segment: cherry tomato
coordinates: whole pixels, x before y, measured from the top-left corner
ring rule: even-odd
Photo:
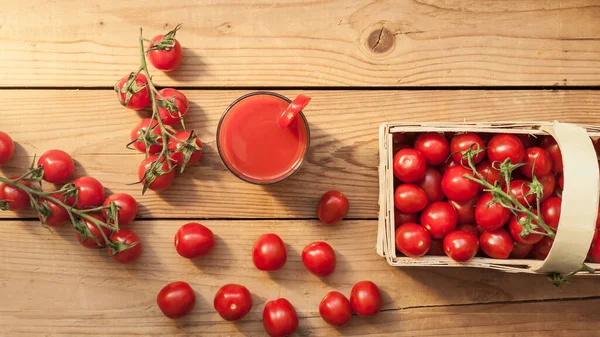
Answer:
[[[445,254],[443,246],[443,240],[435,240],[431,239],[430,247],[427,253],[427,255],[436,256],[444,256]]]
[[[29,195],[25,191],[5,183],[0,182],[0,200],[7,202],[9,210],[14,211],[22,210],[26,208],[30,205],[30,199]],[[20,179],[19,183],[24,185],[30,188],[32,187],[31,183]],[[10,178],[12,180],[19,178],[19,176],[15,176]]]
[[[382,297],[379,289],[372,281],[360,281],[354,285],[351,291],[350,300],[351,306],[354,312],[359,316],[373,316],[380,312],[382,305]]]
[[[213,248],[215,244],[215,239],[212,231],[206,227],[198,223],[192,223],[194,222],[185,224],[179,228],[174,238],[174,245],[179,255],[185,258],[192,259],[207,255]]]
[[[469,224],[461,224],[456,227],[456,231],[465,231],[472,234],[477,238],[479,238],[480,234],[480,233],[476,226]]]
[[[455,166],[460,165],[450,157],[449,159],[448,159],[443,163],[438,166],[438,169],[439,171],[442,175],[443,176],[448,169]]]
[[[422,227],[414,223],[405,223],[396,229],[395,243],[398,250],[403,254],[410,257],[419,257],[425,255],[430,248],[431,240],[430,234]]]
[[[498,259],[507,259],[514,247],[513,239],[509,233],[505,230],[501,228],[491,231],[486,231],[481,234],[479,240],[480,247],[483,252],[490,257]]]
[[[177,166],[181,167],[184,163],[185,156],[184,152],[178,150],[183,147],[184,144],[177,140],[178,139],[185,142],[190,138],[191,132],[187,131],[181,131],[174,134],[174,137],[169,138],[168,148],[170,152],[170,158],[175,162]],[[190,155],[187,164],[184,166],[187,167],[193,165],[199,161],[202,155],[202,143],[200,139],[196,137],[195,143],[200,149],[200,151],[194,150]]]
[[[494,168],[492,164],[488,160],[484,160],[475,167],[477,171],[486,181],[492,185],[501,184],[499,185],[504,187],[505,183],[501,176],[500,171]],[[483,189],[483,185],[481,188]]]
[[[123,264],[131,263],[137,260],[142,255],[142,243],[136,233],[129,230],[121,229],[111,234],[110,239],[113,243],[113,245],[109,247],[109,255],[116,261]],[[133,245],[127,248],[126,245]]]
[[[51,214],[46,219],[44,223],[46,226],[55,227],[60,227],[64,225],[69,222],[70,218],[67,210],[63,207],[57,204],[52,201],[41,198],[40,201],[47,204],[51,212]],[[51,196],[61,201],[64,201],[64,197],[62,195],[52,194]],[[42,220],[42,215],[38,215],[39,219]]]
[[[495,230],[504,226],[511,216],[511,211],[500,204],[496,202],[491,203],[493,199],[492,193],[486,191],[479,199],[476,205],[475,212],[475,220],[478,226],[479,226],[486,230]]]
[[[433,239],[441,239],[456,228],[457,222],[457,214],[455,209],[447,202],[434,202],[426,207],[421,214],[420,221],[421,225],[427,230]]]
[[[174,319],[183,317],[187,314],[194,308],[196,301],[196,296],[194,291],[188,283],[180,281],[177,281],[169,284],[162,288],[158,294],[156,300],[160,309],[166,317]]]
[[[151,99],[149,95],[148,81],[145,75],[141,73],[136,76],[132,81],[134,73],[124,76],[115,86],[115,90],[117,93],[120,103],[130,109],[137,110],[143,109],[151,103]],[[126,102],[128,91],[131,95],[129,101]],[[130,85],[128,89],[126,86],[130,80]]]
[[[266,332],[272,337],[281,337],[288,336],[296,332],[298,328],[299,322],[297,314],[294,308],[290,302],[284,298],[280,298],[266,303],[263,312],[263,325]]]
[[[155,180],[150,183],[148,187],[151,190],[158,192],[163,191],[169,188],[174,180],[175,174],[175,170],[171,169],[171,170],[155,178]],[[158,160],[162,161],[162,170],[166,171],[169,169],[167,161],[162,156],[159,160],[157,155],[152,155],[142,161],[138,169],[138,177],[143,185],[146,181],[145,176],[146,171],[150,170],[151,166],[154,161]]]
[[[251,294],[247,288],[241,285],[235,284],[226,284],[218,290],[214,298],[213,304],[215,309],[224,320],[231,321],[236,321],[242,318],[251,310],[253,302]]]
[[[450,200],[461,202],[465,202],[475,197],[478,193],[480,189],[480,185],[476,182],[470,180],[464,177],[466,175],[472,175],[472,171],[462,166],[456,166],[448,169],[442,179],[442,190],[445,196]]]
[[[133,128],[130,134],[130,138],[133,143],[132,146],[140,152],[145,153],[147,148],[143,141],[140,140],[136,141],[143,134],[150,132],[153,134],[149,139],[155,139],[158,143],[162,143],[161,133],[160,128],[157,121],[149,118],[144,118]],[[160,152],[162,149],[162,145],[158,144],[150,144],[149,150],[148,152],[152,154]]]
[[[106,247],[106,243],[105,236],[108,238],[111,234],[111,229],[101,226],[100,227],[91,221],[87,219],[82,219],[84,222],[90,234],[92,234],[94,238],[88,235],[84,241],[81,234],[79,231],[76,231],[76,237],[80,244],[85,247],[90,249]],[[105,219],[99,216],[94,214],[90,214],[91,217],[102,222],[105,222]],[[101,230],[104,234],[104,236],[102,235]],[[95,242],[94,237],[96,240]]]
[[[426,159],[419,151],[405,147],[396,153],[393,159],[393,168],[394,176],[401,181],[407,183],[416,182],[424,176],[426,169]]]
[[[543,149],[539,147],[534,147],[526,149],[524,161],[525,165],[520,167],[520,171],[524,176],[528,178],[532,178],[532,172],[538,179],[547,175],[551,172],[552,164],[549,154]]]
[[[453,206],[456,211],[457,215],[457,224],[471,224],[475,222],[475,205],[478,200],[478,196],[465,202],[460,202],[449,200],[448,202]]]
[[[464,262],[474,257],[479,249],[479,244],[477,236],[473,235],[472,233],[461,230],[451,232],[444,237],[443,243],[444,251],[449,257],[458,262]]]
[[[549,155],[551,159],[552,165],[552,171],[557,173],[563,171],[563,167],[562,156],[560,149],[555,139],[551,136],[543,136],[540,147],[544,149]]]
[[[527,215],[521,212],[518,217],[514,215],[511,218],[508,224],[509,231],[516,242],[524,244],[534,244],[538,242],[543,238],[543,234],[530,233],[524,236],[521,235],[523,228],[522,222],[526,220]],[[534,230],[537,232],[545,232],[544,228],[538,228]],[[532,225],[537,225],[536,221],[532,219]],[[537,210],[532,210],[533,214],[537,214]]]
[[[150,51],[147,54],[149,60],[152,65],[157,69],[167,72],[171,71],[177,68],[181,63],[183,55],[181,44],[174,38],[174,44],[172,48],[162,49],[151,49],[163,39],[164,35],[157,35],[151,40],[156,43],[152,43],[148,46]]]
[[[14,153],[14,144],[11,138],[7,133],[0,131],[0,165],[2,165],[9,161],[12,157]]]
[[[556,180],[555,175],[551,173],[547,175],[540,178],[539,179],[539,180],[542,185],[543,191],[541,201],[543,201],[550,197],[554,192],[555,190],[556,184]]]
[[[422,133],[415,139],[414,148],[422,154],[426,161],[427,165],[435,166],[441,164],[448,158],[450,151],[448,141],[441,134],[434,132],[425,132],[427,133]],[[411,180],[406,182],[412,182]]]
[[[473,133],[465,133],[463,134],[459,134],[453,137],[450,144],[450,151],[454,160],[455,161],[464,165],[468,165],[468,160],[465,158],[463,158],[464,152],[470,149],[475,152],[472,158],[472,163],[476,165],[484,159],[485,155],[485,145],[482,139],[477,135]]]
[[[352,309],[349,301],[342,293],[335,291],[331,291],[321,301],[319,305],[319,312],[324,321],[331,325],[340,327],[348,323],[352,316]]]
[[[538,260],[545,260],[547,256],[549,253],[554,241],[555,240],[550,237],[546,236],[544,236],[541,241],[540,241],[533,246],[531,253],[534,258]]]
[[[530,253],[533,248],[533,244],[525,244],[517,242],[514,242],[514,247],[509,256],[509,258],[514,259],[523,259]]]
[[[135,218],[137,214],[138,208],[137,202],[131,195],[124,193],[116,193],[106,198],[102,204],[104,207],[108,207],[112,201],[118,208],[117,215],[118,225],[127,225],[131,223]],[[108,216],[108,212],[105,210],[103,210],[103,214],[106,219]]]
[[[600,204],[598,208],[598,213],[596,221],[596,228],[599,229],[600,229]]]
[[[42,154],[38,160],[38,166],[43,164],[43,179],[49,183],[60,184],[65,183],[72,175],[74,171],[74,162],[71,156],[67,153],[61,150],[49,150]]]
[[[427,205],[428,201],[427,194],[420,188],[415,185],[411,184],[402,184],[397,187],[395,191],[394,198],[394,203],[396,208],[400,211],[407,214],[411,213],[415,213],[420,211]]]
[[[588,255],[589,255],[591,261],[595,263],[600,263],[600,238],[597,236],[595,236],[590,247]]]
[[[318,276],[324,277],[330,275],[335,270],[336,264],[336,255],[332,247],[325,242],[319,241],[310,244],[305,247],[302,252],[302,261],[304,265],[309,271]]]
[[[254,265],[260,270],[267,271],[273,271],[281,269],[286,262],[287,257],[287,253],[285,245],[282,239],[275,234],[270,233],[261,235],[255,242],[254,244],[252,253]]]
[[[164,125],[172,125],[180,123],[180,120],[186,115],[189,108],[189,102],[187,98],[184,94],[177,90],[172,88],[164,88],[159,91],[160,95],[156,95],[156,99],[160,102],[162,94],[162,99],[174,104],[177,108],[176,112],[172,107],[170,112],[169,108],[165,108],[159,105],[158,107],[159,115]],[[165,105],[166,103],[160,103]]]
[[[436,168],[432,167],[427,167],[425,174],[419,181],[415,182],[415,185],[421,188],[426,194],[428,198],[429,202],[442,201],[444,198],[441,187],[441,182],[442,176]]]
[[[541,205],[541,214],[542,218],[547,225],[553,229],[556,230],[559,224],[561,209],[562,199],[557,197],[551,197],[544,201]]]
[[[344,218],[348,212],[349,208],[349,202],[347,198],[341,193],[337,191],[333,190],[325,193],[321,198],[318,205],[317,214],[322,223],[329,224],[334,224],[338,222]]]
[[[558,173],[558,176],[557,183],[561,190],[564,189],[564,175],[562,173]]]
[[[511,134],[498,134],[491,138],[488,144],[487,154],[490,161],[503,163],[506,159],[510,159],[512,164],[522,163],[524,155],[524,146],[519,138]]]
[[[74,180],[72,183],[77,187],[77,198],[71,197],[67,199],[67,204],[72,205],[76,208],[81,209],[88,209],[100,206],[104,200],[105,191],[103,185],[95,178],[89,176],[85,176]]]
[[[418,223],[419,221],[419,213],[411,213],[407,214],[403,213],[396,209],[395,208],[394,216],[395,214],[394,220],[395,224],[395,228],[398,228],[402,224],[411,222],[412,223]]]
[[[531,206],[535,199],[535,195],[531,194],[527,195],[531,189],[528,184],[528,181],[522,180],[513,180],[510,184],[510,193],[516,198],[518,202],[525,206]],[[509,193],[509,189],[506,189],[506,192]]]

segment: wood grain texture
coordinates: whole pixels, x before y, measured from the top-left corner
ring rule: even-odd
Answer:
[[[373,86],[532,85],[600,85],[600,4],[594,0],[541,1],[533,0],[487,1],[383,0],[332,1],[328,0],[274,2],[270,0],[247,1],[181,0],[163,3],[147,0],[36,1],[4,0],[0,24],[0,86],[59,86],[63,87],[112,86],[121,76],[138,68],[139,56],[137,40],[140,26],[144,28],[148,38],[166,32],[180,22],[185,26],[177,35],[184,47],[184,64],[170,75],[154,71],[156,83],[172,86]]]
[[[251,185],[234,177],[221,162],[215,142],[217,124],[224,109],[246,91],[183,91],[193,103],[185,123],[189,128],[195,129],[205,144],[204,156],[199,164],[177,177],[172,188],[160,195],[150,191],[142,197],[140,185],[127,185],[137,180],[137,168],[144,155],[125,148],[131,129],[141,120],[137,113],[123,108],[117,102],[113,92],[101,90],[0,90],[0,101],[14,100],[28,102],[18,108],[3,110],[1,129],[10,134],[18,144],[14,160],[0,168],[0,173],[9,176],[22,172],[29,166],[34,154],[38,155],[51,148],[59,148],[71,153],[77,162],[76,176],[90,175],[99,179],[111,192],[129,192],[143,204],[139,216],[147,218],[316,218],[316,206],[321,195],[328,190],[337,189],[346,194],[351,203],[349,218],[376,218],[378,209],[378,126],[385,121],[493,121],[557,120],[575,123],[600,124],[600,92],[590,91],[307,91],[314,98],[305,112],[311,128],[311,146],[308,160],[298,173],[287,181],[268,187]],[[0,218],[16,217],[12,212],[0,212]],[[298,91],[280,91],[292,98]]]
[[[139,234],[144,245],[142,259],[131,265],[118,265],[97,251],[85,249],[78,245],[70,228],[62,228],[51,234],[36,222],[1,220],[0,228],[0,336],[82,336],[87,334],[113,336],[193,336],[264,336],[260,315],[265,302],[283,296],[293,303],[301,319],[298,336],[330,336],[347,335],[382,336],[392,333],[396,336],[498,336],[510,336],[537,332],[541,336],[592,336],[600,326],[596,309],[599,304],[600,291],[594,278],[576,278],[572,286],[556,288],[542,276],[509,274],[486,270],[464,269],[392,268],[374,252],[376,221],[345,221],[338,227],[320,226],[317,221],[201,221],[217,235],[216,247],[211,254],[196,261],[185,260],[177,255],[172,243],[175,232],[184,221],[138,221],[129,227]],[[339,330],[328,327],[318,315],[318,302],[328,291],[337,290],[348,295],[353,284],[364,279],[375,280],[384,293],[383,313],[371,319],[353,317],[350,325]],[[234,282],[246,285],[253,294],[254,304],[251,314],[235,325],[221,320],[212,307],[213,296],[221,285]],[[176,322],[163,317],[155,303],[155,296],[163,285],[176,280],[188,281],[197,292],[197,305],[189,316]],[[253,241],[264,232],[277,232],[288,245],[288,262],[282,270],[268,274],[253,267],[250,254]],[[329,277],[320,279],[306,271],[299,255],[305,245],[316,240],[326,240],[333,246],[338,257],[338,269]]]

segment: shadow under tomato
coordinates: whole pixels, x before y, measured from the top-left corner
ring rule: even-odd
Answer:
[[[182,45],[182,50],[183,56],[181,64],[174,70],[169,72],[164,73],[169,79],[180,82],[193,82],[208,75],[207,67],[201,56],[193,49],[189,49]],[[157,72],[158,70],[152,68],[150,72]]]
[[[190,260],[197,268],[212,274],[218,274],[224,270],[236,269],[235,256],[232,252],[231,249],[226,240],[222,239],[220,236],[215,234],[214,236],[215,240],[215,246],[207,255]]]

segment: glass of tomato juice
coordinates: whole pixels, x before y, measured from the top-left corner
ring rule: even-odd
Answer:
[[[301,166],[308,152],[310,136],[309,125],[303,113],[299,112],[292,124],[285,128],[281,128],[278,123],[278,119],[291,102],[287,97],[273,92],[253,92],[236,99],[225,111],[218,125],[216,138],[218,150],[222,160],[229,170],[240,179],[255,184],[271,184],[279,182],[294,174]]]

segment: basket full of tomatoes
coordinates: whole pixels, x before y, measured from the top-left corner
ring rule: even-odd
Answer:
[[[554,282],[561,283],[573,275],[600,270],[600,238],[595,229],[600,226],[599,211],[599,166],[598,157],[600,129],[565,123],[384,123],[380,129],[380,208],[377,250],[392,266],[449,266],[490,268],[504,271],[549,274]]]

